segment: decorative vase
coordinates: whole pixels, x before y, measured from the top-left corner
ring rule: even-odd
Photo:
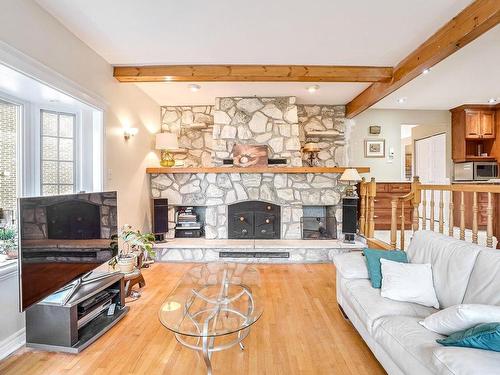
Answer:
[[[134,255],[128,255],[125,257],[119,257],[117,263],[117,264],[119,268],[122,273],[129,273],[133,271],[135,267],[136,261],[136,256]]]

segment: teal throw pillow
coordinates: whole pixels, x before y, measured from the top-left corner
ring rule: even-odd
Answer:
[[[365,255],[368,272],[371,282],[373,288],[381,288],[382,277],[381,268],[381,264],[380,260],[381,258],[397,262],[408,263],[406,252],[397,250],[392,251],[369,249],[367,248],[363,250],[364,255]]]
[[[500,325],[499,321],[494,323],[483,323],[468,329],[454,333],[446,338],[435,340],[439,343],[446,346],[455,346],[488,350],[500,352]]]

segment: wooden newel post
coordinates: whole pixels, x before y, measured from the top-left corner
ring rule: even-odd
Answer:
[[[366,219],[366,205],[367,187],[367,183],[365,177],[363,177],[361,182],[360,185],[360,212],[359,229],[360,235],[364,235],[365,233]]]
[[[375,207],[376,185],[375,178],[372,177],[369,184],[368,195],[369,193],[369,208],[368,229],[368,236],[366,237],[372,238],[374,237],[375,225],[375,214],[374,216]]]
[[[391,227],[390,242],[391,248],[396,249],[397,243],[397,210],[398,200],[397,198],[393,198],[391,202]]]
[[[414,176],[411,189],[412,189],[412,196],[413,194],[412,201],[413,211],[412,222],[412,226],[413,232],[418,231],[419,229],[419,206],[421,202],[421,193],[420,186],[421,184],[418,176]]]

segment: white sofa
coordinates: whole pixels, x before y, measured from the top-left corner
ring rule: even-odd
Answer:
[[[444,337],[423,327],[419,321],[438,310],[416,304],[394,301],[380,296],[380,289],[371,288],[364,257],[359,251],[334,256],[336,271],[337,300],[342,309],[385,369],[391,375],[459,374],[464,375],[479,374],[483,375],[500,374],[500,353],[476,349],[452,347],[445,347],[435,342],[437,338]],[[431,263],[436,293],[442,308],[464,303],[472,303],[500,305],[500,250],[492,250],[429,231],[420,231],[415,233],[407,251],[409,261],[413,263]]]

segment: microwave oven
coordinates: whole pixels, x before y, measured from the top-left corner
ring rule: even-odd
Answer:
[[[475,181],[488,180],[498,178],[498,164],[495,162],[465,162],[461,163],[454,163],[454,180],[459,181]]]

